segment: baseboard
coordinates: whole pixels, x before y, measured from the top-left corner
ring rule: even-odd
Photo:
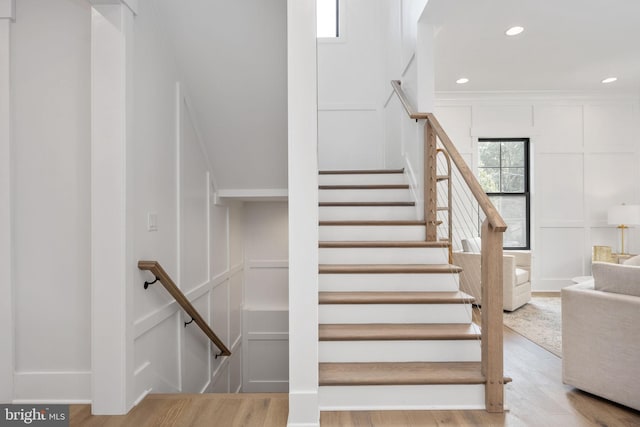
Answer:
[[[92,377],[91,372],[20,372],[14,374],[14,403],[63,403],[91,403],[91,385]]]
[[[289,396],[289,411],[287,427],[319,427],[319,417],[320,415],[319,408],[318,391],[290,391]]]

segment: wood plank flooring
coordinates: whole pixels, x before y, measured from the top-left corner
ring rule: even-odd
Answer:
[[[513,378],[513,382],[506,385],[506,401],[508,412],[501,414],[490,414],[483,411],[388,411],[324,412],[321,416],[321,427],[368,426],[372,427],[483,426],[566,427],[598,426],[603,427],[640,426],[640,412],[607,401],[561,384],[561,359],[505,327],[505,374]],[[210,394],[206,395],[150,395],[126,416],[91,416],[89,405],[71,405],[70,426],[89,427],[200,427],[209,426],[232,427],[281,427],[286,425],[288,407],[287,394],[253,394],[219,395]]]

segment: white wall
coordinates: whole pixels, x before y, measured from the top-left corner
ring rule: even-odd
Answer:
[[[619,231],[613,226],[607,224],[607,208],[622,203],[640,203],[640,109],[638,99],[568,94],[547,95],[531,93],[506,95],[492,94],[475,95],[453,94],[438,94],[436,113],[443,126],[465,157],[472,161],[472,168],[477,166],[477,139],[483,137],[531,137],[532,245],[533,257],[532,290],[557,290],[570,284],[572,277],[590,274],[591,252],[593,245],[608,245],[619,249]],[[628,251],[640,253],[640,241],[637,229],[631,229]]]
[[[288,301],[288,206],[286,202],[246,202],[244,206],[245,266],[245,297],[243,313],[243,392],[288,392]]]
[[[195,117],[199,123],[212,164],[215,169],[218,189],[228,190],[287,189],[287,123],[286,0],[248,0],[238,1],[216,0],[155,0],[163,18],[163,31],[170,36],[169,44],[173,46],[176,53],[177,64],[186,85],[195,88],[191,96]]]
[[[125,375],[132,392],[112,399],[126,399],[127,408],[149,391],[237,391],[241,389],[241,347],[244,256],[241,206],[234,204],[216,206],[212,204],[212,170],[193,113],[172,52],[163,35],[152,0],[141,0],[133,28],[134,56],[125,58],[133,67],[134,75],[127,75],[126,93],[129,98],[121,106],[132,133],[126,137],[127,188],[122,190],[127,199],[127,245],[131,245],[130,259],[126,259],[127,277],[134,277],[133,298],[127,301],[132,318],[122,320],[133,327],[130,346],[125,335],[121,337],[128,358],[130,354],[135,364]],[[91,6],[86,0],[17,1],[16,23],[11,24],[12,128],[11,179],[13,298],[15,363],[14,387],[2,401],[27,402],[87,402],[92,399],[91,376],[91,139]],[[151,275],[136,268],[138,259],[158,260],[233,351],[231,358],[213,359],[216,351],[194,324],[183,328],[184,314],[157,283],[145,291],[142,285]],[[146,230],[149,213],[157,215],[157,231]],[[96,310],[114,310],[97,302]],[[97,207],[108,213],[112,206]]]
[[[91,392],[90,305],[91,278],[90,271],[90,98],[90,6],[85,0],[62,0],[52,1],[22,0],[17,2],[16,22],[12,24],[11,61],[13,96],[12,172],[13,188],[13,279],[15,326],[15,379],[13,401],[36,400],[89,401]]]
[[[136,272],[137,281],[134,292],[134,397],[136,401],[149,392],[237,392],[241,386],[241,316],[243,268],[242,207],[233,205],[213,205],[212,170],[185,86],[177,83],[182,79],[164,34],[155,4],[150,0],[140,2],[135,22],[134,93],[134,145],[133,161],[136,166],[134,180],[134,261],[141,259],[158,260],[192,303],[232,352],[231,358],[214,358],[218,351],[194,323],[184,327],[189,318],[158,283],[144,291],[142,283],[151,278],[149,272]],[[157,216],[157,231],[148,231],[147,224],[149,213]]]
[[[385,164],[384,120],[382,115],[384,96],[390,86],[383,81],[383,70],[384,60],[383,40],[384,34],[380,30],[380,26],[383,21],[382,7],[385,0],[342,0],[341,5],[341,23],[344,27],[340,39],[318,39],[318,113],[319,161],[320,169],[367,169],[383,168]]]

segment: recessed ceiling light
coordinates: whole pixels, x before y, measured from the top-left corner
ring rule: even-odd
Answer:
[[[514,36],[519,34],[523,32],[524,30],[524,28],[520,26],[513,26],[505,31],[505,34],[509,36]]]
[[[456,83],[459,84],[464,84],[469,82],[469,79],[467,78],[460,78],[456,80]]]
[[[607,84],[607,83],[611,83],[617,81],[617,77],[610,77],[602,80],[602,83]]]

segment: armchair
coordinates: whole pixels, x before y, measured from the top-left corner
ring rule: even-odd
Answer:
[[[503,251],[503,310],[512,311],[527,303],[531,298],[531,285],[530,281],[531,259],[531,251]],[[464,270],[460,275],[460,289],[464,292],[473,296],[476,300],[476,304],[481,305],[481,259],[479,238],[475,239],[462,240],[463,252],[453,252],[453,262]]]

